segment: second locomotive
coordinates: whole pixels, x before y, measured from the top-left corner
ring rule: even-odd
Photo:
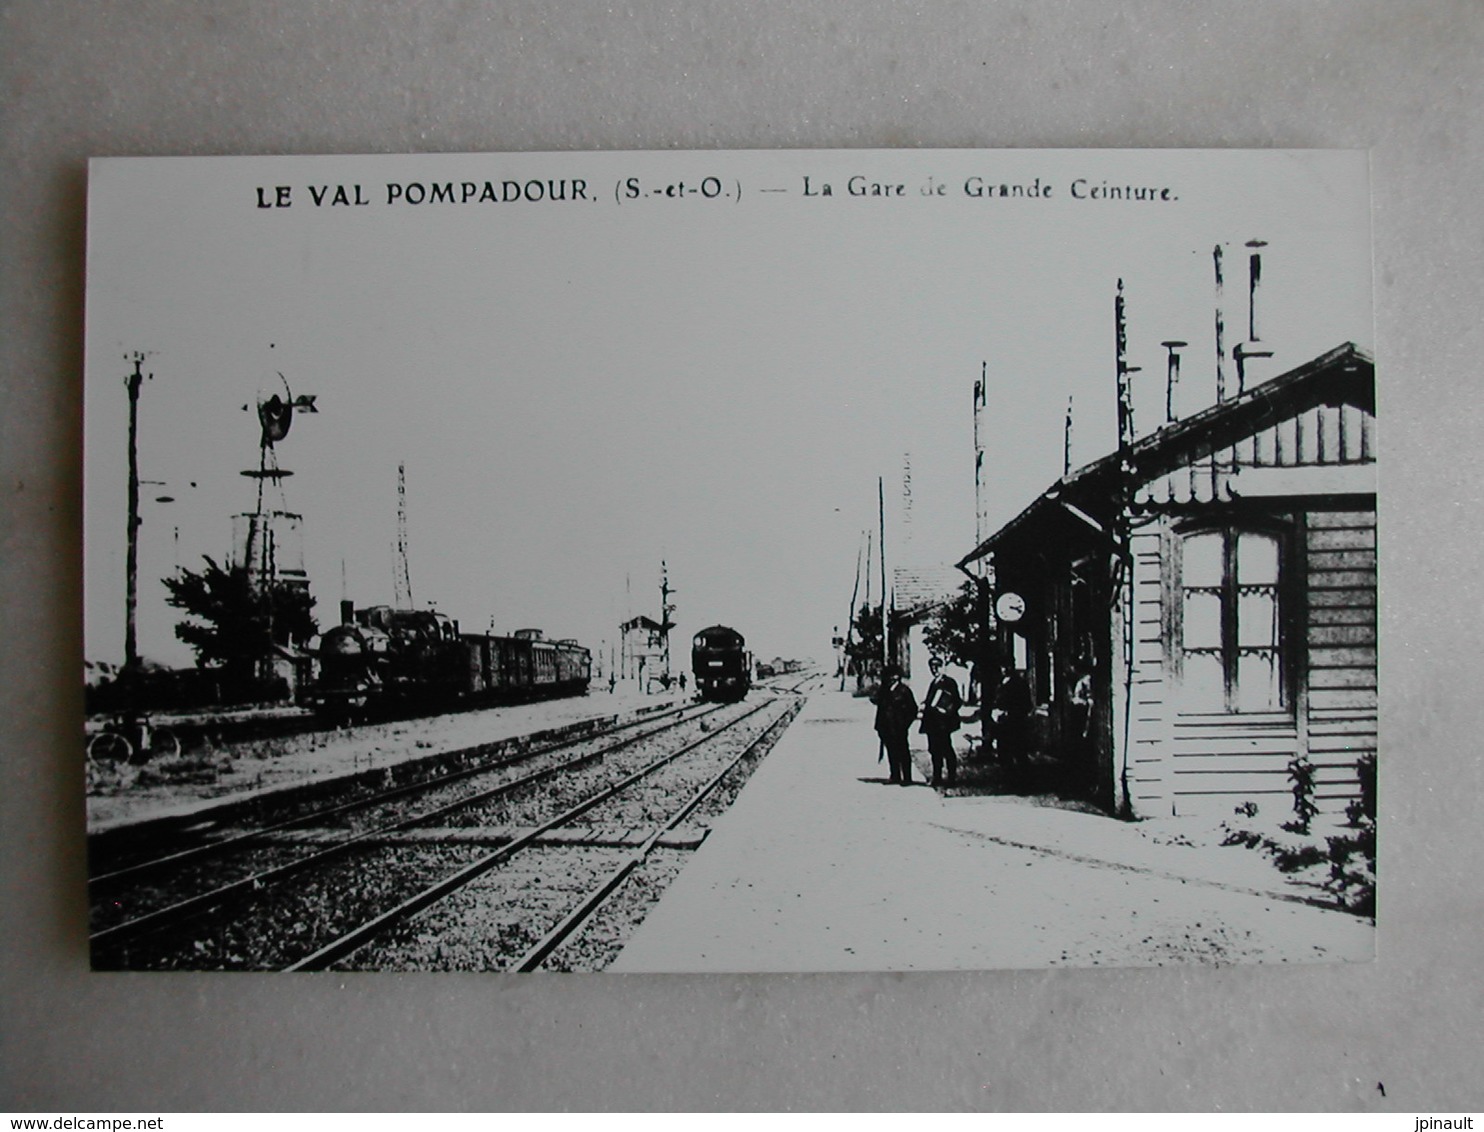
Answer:
[[[319,674],[307,698],[311,706],[327,714],[344,716],[363,711],[406,711],[443,710],[482,703],[586,694],[592,676],[590,651],[573,640],[546,641],[538,629],[522,629],[509,636],[460,633],[457,622],[440,613],[376,606],[359,610],[343,609],[343,623],[323,633],[318,646]]]
[[[750,687],[751,659],[745,648],[745,638],[737,631],[721,624],[698,631],[693,640],[692,665],[696,689],[702,701],[738,701],[745,697]]]

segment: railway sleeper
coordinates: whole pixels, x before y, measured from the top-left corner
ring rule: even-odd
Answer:
[[[590,827],[585,829],[561,829],[549,831],[537,837],[535,843],[540,845],[635,848],[643,846],[653,834],[652,828],[627,829],[621,830],[602,827]],[[709,834],[709,828],[698,826],[681,826],[661,836],[655,844],[660,847],[678,849],[693,849],[699,847]]]
[[[365,839],[357,844],[364,847],[404,845],[459,844],[498,846],[510,843],[528,832],[527,828],[504,826],[472,826],[468,827],[427,827],[390,832]],[[580,846],[604,848],[634,848],[642,845],[650,835],[649,830],[596,826],[551,830],[537,836],[532,844],[551,846]],[[261,838],[263,844],[326,846],[344,840],[344,831],[306,829],[281,831]],[[657,843],[661,848],[692,849],[699,847],[709,833],[709,828],[700,826],[682,826],[663,835]]]

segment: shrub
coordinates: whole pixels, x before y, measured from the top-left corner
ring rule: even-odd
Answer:
[[[1312,819],[1319,811],[1314,801],[1315,787],[1315,768],[1305,755],[1301,754],[1290,761],[1287,768],[1293,793],[1295,820],[1283,827],[1297,833],[1307,833]]]

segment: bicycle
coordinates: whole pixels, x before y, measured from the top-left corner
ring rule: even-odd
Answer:
[[[154,759],[179,757],[182,747],[174,731],[164,726],[156,726],[146,714],[118,716],[88,739],[86,746],[86,765],[89,788],[122,784],[129,776],[129,768],[136,768]]]

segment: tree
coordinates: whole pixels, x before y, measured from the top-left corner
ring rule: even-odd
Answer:
[[[996,680],[993,663],[985,657],[988,632],[984,624],[985,615],[984,600],[975,589],[975,583],[965,582],[954,597],[936,610],[923,628],[923,640],[930,650],[952,665],[960,665],[969,670],[969,686],[966,690],[966,703],[977,703],[984,690],[984,680],[993,688]]]
[[[878,671],[882,655],[882,612],[880,606],[861,606],[852,627],[851,638],[845,650],[858,677]]]
[[[255,677],[258,662],[269,655],[273,645],[304,644],[319,630],[311,611],[315,602],[304,587],[281,580],[265,585],[250,578],[244,565],[223,569],[208,555],[200,572],[182,571],[178,576],[162,579],[169,593],[168,604],[185,612],[188,618],[175,625],[176,636],[196,651],[198,668],[221,668],[230,679],[248,681]]]
[[[966,581],[952,600],[941,606],[924,626],[923,639],[929,650],[949,662],[974,671],[981,660],[984,635],[983,612],[973,583]]]

